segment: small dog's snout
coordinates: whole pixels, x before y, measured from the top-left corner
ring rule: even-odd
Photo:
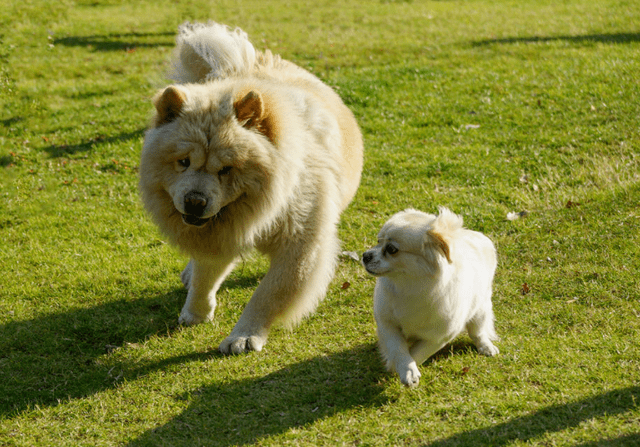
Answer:
[[[185,213],[196,216],[202,216],[207,205],[207,198],[201,193],[195,191],[191,191],[185,195],[184,201],[184,205]]]
[[[364,264],[368,264],[373,258],[373,253],[372,253],[368,251],[364,253],[362,257],[362,261]]]

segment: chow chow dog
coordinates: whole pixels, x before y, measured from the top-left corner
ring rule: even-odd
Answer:
[[[497,264],[496,251],[492,242],[481,233],[463,228],[463,219],[442,206],[437,216],[410,209],[396,214],[384,224],[378,236],[378,245],[364,253],[362,260],[367,272],[377,277],[374,293],[374,312],[380,349],[389,370],[395,370],[405,385],[416,386],[421,375],[417,367],[451,341],[466,328],[480,354],[492,356],[500,351],[491,342],[497,339],[491,300],[492,283]]]
[[[314,310],[325,294],[335,268],[339,245],[337,227],[341,213],[351,201],[359,185],[363,160],[362,136],[354,116],[333,90],[307,71],[267,51],[257,52],[243,31],[211,22],[181,25],[173,60],[173,84],[160,91],[153,100],[156,113],[145,135],[141,157],[139,186],[144,205],[160,229],[170,241],[191,257],[180,278],[189,291],[178,321],[188,325],[211,321],[216,305],[216,293],[240,256],[255,247],[269,258],[270,266],[231,333],[220,345],[220,352],[233,354],[262,349],[272,323],[280,322],[289,328]]]

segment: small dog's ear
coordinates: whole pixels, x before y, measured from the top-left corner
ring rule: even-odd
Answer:
[[[441,235],[433,230],[428,230],[425,237],[425,244],[435,246],[439,250],[440,250],[450,264],[452,263],[450,256],[450,252],[449,245]]]
[[[156,122],[156,126],[168,123],[174,121],[180,114],[186,101],[186,97],[185,93],[175,86],[169,86],[161,93],[154,98],[154,103],[157,111]]]
[[[265,102],[265,98],[257,91],[252,90],[233,103],[236,117],[241,125],[248,129],[254,129],[268,138],[271,142],[275,142],[275,133],[272,115],[269,111],[268,103]]]

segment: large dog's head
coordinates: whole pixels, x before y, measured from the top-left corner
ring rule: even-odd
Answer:
[[[436,216],[412,209],[408,209],[392,216],[384,225],[378,235],[378,244],[363,254],[362,262],[367,272],[375,276],[382,276],[390,278],[402,278],[421,277],[432,275],[438,271],[441,262],[451,263],[449,244],[453,233],[462,227],[462,218],[445,208],[440,208],[440,214]]]
[[[192,228],[202,228],[224,219],[225,214],[244,215],[259,211],[263,198],[270,195],[274,180],[279,174],[274,172],[278,163],[276,150],[278,123],[265,95],[248,87],[242,88],[230,83],[218,83],[212,88],[212,84],[169,86],[154,97],[156,112],[151,128],[146,133],[140,167],[140,188],[145,206],[166,233],[181,232],[180,225]]]

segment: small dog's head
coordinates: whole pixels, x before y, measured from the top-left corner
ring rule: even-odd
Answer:
[[[367,272],[375,276],[417,276],[432,275],[440,269],[441,263],[451,263],[449,244],[455,231],[462,228],[462,218],[441,206],[438,217],[411,208],[398,213],[391,217],[384,225],[378,235],[378,245],[363,254],[362,262]]]

